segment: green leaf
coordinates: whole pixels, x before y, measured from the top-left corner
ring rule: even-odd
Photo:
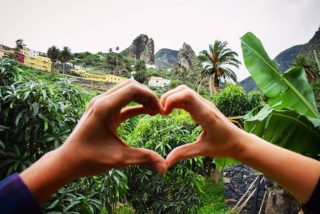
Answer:
[[[3,142],[0,140],[0,148],[1,150],[5,150],[5,146]]]
[[[280,146],[305,155],[317,156],[320,152],[320,119],[307,117],[296,112],[292,110],[285,109],[281,110],[275,110],[267,105],[263,108],[259,112],[255,109],[248,113],[244,118],[245,119],[244,128],[245,130],[254,134],[270,142]]]
[[[236,164],[239,162],[235,160],[230,158],[215,158],[214,160],[216,167],[220,169],[223,168],[227,167],[231,165]]]
[[[274,109],[280,109],[287,108],[295,110],[299,113],[302,114],[313,117],[317,117],[320,118],[316,106],[315,97],[313,93],[312,88],[309,84],[306,77],[304,69],[301,67],[293,67],[287,71],[283,75],[284,79],[290,87],[286,91],[279,95],[273,98],[269,99],[269,104],[272,105],[279,103]]]
[[[45,117],[44,122],[44,130],[45,132],[48,128],[48,121]]]
[[[7,130],[9,130],[9,127],[8,127],[1,125],[0,126],[0,132]]]
[[[32,104],[33,112],[33,117],[37,115],[39,111],[39,104],[38,103],[34,103]]]
[[[59,199],[57,199],[51,203],[47,208],[48,209],[52,209],[57,206],[58,202],[59,204]]]
[[[246,33],[241,39],[243,53],[245,65],[255,81],[264,94],[270,98],[269,102],[271,105],[278,104],[277,109],[286,108],[295,110],[299,113],[308,116],[320,119],[320,115],[316,107],[314,95],[306,79],[303,68],[297,67],[291,69],[282,75],[277,68],[274,63],[269,57],[264,49],[262,44],[258,38],[252,33]]]
[[[244,61],[245,64],[252,77],[255,81],[264,94],[269,97],[274,97],[281,93],[287,87],[283,84],[283,80],[279,71],[273,61],[269,57],[264,49],[262,44],[260,40],[253,34],[249,32],[244,35],[241,39],[241,45],[243,53]]]
[[[19,112],[19,113],[16,118],[15,120],[15,124],[17,127],[22,116],[23,112]]]
[[[24,101],[29,97],[30,91],[26,91],[24,94],[23,101]]]

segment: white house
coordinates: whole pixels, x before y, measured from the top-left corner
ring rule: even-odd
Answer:
[[[146,68],[151,68],[155,69],[156,67],[156,65],[152,64],[146,64]]]
[[[162,88],[168,86],[170,84],[170,80],[166,79],[165,79],[161,77],[159,77],[153,76],[149,78],[148,85],[154,87],[160,87]]]

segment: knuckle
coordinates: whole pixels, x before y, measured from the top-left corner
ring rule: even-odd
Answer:
[[[136,82],[131,82],[128,86],[128,87],[130,90],[130,91],[135,93],[139,91],[141,88]],[[134,81],[133,79],[132,81]]]
[[[136,81],[132,79],[128,79],[130,80],[126,80],[126,83],[130,84],[134,84],[132,83],[136,84]]]
[[[187,90],[185,93],[185,97],[189,100],[194,99],[194,95],[191,90]]]
[[[179,88],[182,89],[189,89],[189,87],[185,85],[180,85]]]
[[[102,101],[100,100],[98,100],[94,102],[91,108],[92,108],[93,113],[100,116],[104,114],[104,106]]]

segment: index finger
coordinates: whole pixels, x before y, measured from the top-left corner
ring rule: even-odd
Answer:
[[[119,109],[119,110],[131,102],[136,102],[142,104],[148,114],[153,115],[157,114],[161,111],[161,107],[158,99],[155,93],[153,92],[148,88],[140,84],[135,81],[132,81],[131,83],[111,93],[105,97],[104,101],[107,107],[110,107],[115,109]]]

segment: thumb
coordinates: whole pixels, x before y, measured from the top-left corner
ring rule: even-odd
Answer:
[[[198,138],[196,142],[189,144],[187,144],[177,147],[170,152],[166,159],[167,166],[168,168],[174,164],[175,162],[186,159],[198,156],[200,156],[204,155],[205,151],[205,146],[203,143],[206,133],[204,132],[202,132],[200,136]]]
[[[201,156],[203,153],[203,144],[200,142],[193,142],[195,143],[187,144],[183,145],[175,148],[175,149],[170,152],[166,159],[167,166],[168,168],[172,166],[175,162],[186,159],[198,156]]]
[[[144,149],[137,148],[127,147],[126,152],[126,159],[125,164],[128,165],[141,165],[146,166],[154,170],[155,170],[161,174],[165,173],[165,172],[167,168],[165,159],[160,155],[152,150]]]

